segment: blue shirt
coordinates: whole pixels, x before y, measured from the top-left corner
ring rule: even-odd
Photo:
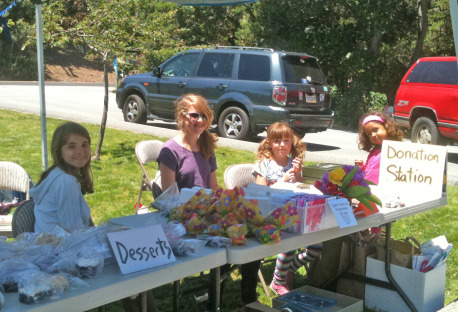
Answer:
[[[35,205],[34,209],[36,221],[35,222],[35,233],[47,232],[51,232],[57,224],[58,225],[69,232],[88,227],[91,216],[90,209],[85,200],[81,190],[81,186],[75,177],[62,171],[60,168],[56,167],[49,174],[38,186],[33,187],[30,191],[30,197],[33,198]]]

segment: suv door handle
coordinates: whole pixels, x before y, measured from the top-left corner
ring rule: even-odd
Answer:
[[[228,86],[222,83],[221,83],[217,85],[217,88],[221,90],[224,89],[228,88],[226,87]]]
[[[181,88],[185,87],[186,85],[186,83],[181,81],[180,80],[177,84],[178,87]]]

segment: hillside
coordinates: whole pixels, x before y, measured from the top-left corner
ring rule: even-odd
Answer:
[[[44,50],[45,66],[45,81],[64,82],[75,82],[98,83],[104,83],[103,72],[103,64],[101,59],[95,60],[90,60],[86,59],[84,54],[75,50],[65,50],[65,51],[54,49],[52,50]],[[112,63],[110,63],[108,72],[109,84],[116,84],[116,78]]]

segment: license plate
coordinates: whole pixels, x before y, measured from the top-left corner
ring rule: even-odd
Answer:
[[[306,95],[306,102],[309,103],[317,103],[316,95]]]

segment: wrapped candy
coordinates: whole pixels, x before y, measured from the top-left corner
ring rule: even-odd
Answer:
[[[281,240],[280,229],[275,226],[271,224],[268,224],[261,227],[256,228],[254,231],[256,237],[261,243],[265,244],[276,243],[280,241]]]
[[[248,232],[248,230],[246,224],[236,224],[231,226],[226,230],[228,237],[232,239],[232,243],[235,245],[240,245],[245,243],[245,237]]]

